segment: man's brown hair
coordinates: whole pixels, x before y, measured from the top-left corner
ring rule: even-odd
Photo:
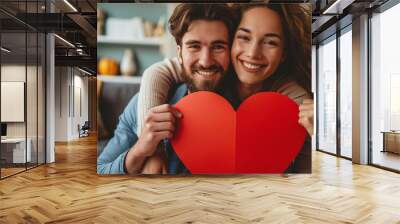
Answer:
[[[233,43],[232,42],[233,36],[236,29],[237,24],[237,20],[232,11],[226,4],[196,4],[182,3],[176,7],[168,22],[168,27],[170,32],[174,37],[177,45],[181,46],[182,42],[181,42],[184,35],[187,32],[190,25],[194,20],[199,20],[220,21],[224,23],[227,27],[229,34],[229,44]]]

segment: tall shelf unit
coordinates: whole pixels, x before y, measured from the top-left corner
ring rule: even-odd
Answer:
[[[146,68],[153,64],[166,58],[176,56],[176,49],[175,42],[166,29],[166,24],[164,24],[164,36],[160,37],[147,37],[140,39],[136,39],[132,37],[128,37],[114,33],[107,33],[107,23],[106,21],[105,34],[97,36],[97,41],[98,61],[102,58],[112,58],[120,63],[122,59],[124,50],[130,49],[134,52],[137,69],[135,76],[141,76]],[[116,4],[104,3],[99,3],[97,7],[106,12],[108,18],[129,19],[127,18],[139,17],[143,20],[150,21],[156,24],[160,18],[163,17],[165,22],[168,19],[176,5],[175,3],[156,4],[143,4],[137,3],[133,4],[121,3]],[[111,81],[110,77],[104,80]],[[113,77],[118,79],[118,75]],[[123,27],[122,29],[127,29],[127,27]]]

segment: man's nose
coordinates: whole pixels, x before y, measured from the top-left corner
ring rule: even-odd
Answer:
[[[214,64],[214,61],[213,56],[210,50],[208,49],[203,49],[200,54],[199,63],[202,67],[207,68],[208,68]]]

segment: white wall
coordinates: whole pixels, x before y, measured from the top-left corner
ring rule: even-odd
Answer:
[[[69,118],[68,110],[69,106],[68,102],[69,98],[68,93],[68,89],[70,81],[69,82],[68,70],[70,70],[66,67],[55,67],[55,87],[56,85],[55,92],[55,141],[68,141],[68,116]]]
[[[56,87],[55,102],[56,130],[55,141],[69,141],[78,138],[78,123],[81,127],[88,118],[88,78],[81,72],[78,69],[70,67],[56,67]]]
[[[71,99],[73,99],[73,103],[71,100],[72,111],[71,118],[70,122],[71,122],[70,138],[73,139],[78,138],[79,133],[78,132],[78,125],[83,126],[84,122],[88,120],[88,78],[82,76],[83,74],[78,70],[74,68],[73,75],[74,79],[73,81],[71,90],[74,90],[70,93],[72,94]]]

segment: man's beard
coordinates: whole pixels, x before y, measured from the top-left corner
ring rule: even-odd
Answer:
[[[216,92],[220,82],[220,80],[217,81],[213,80],[205,80],[200,83],[196,83],[194,77],[193,77],[196,72],[200,70],[205,71],[219,73],[223,76],[224,74],[224,70],[221,66],[217,65],[212,65],[211,67],[207,68],[203,68],[199,65],[195,64],[189,69],[191,69],[191,73],[192,75],[187,74],[183,66],[182,64],[182,66],[183,76],[190,92],[205,91],[207,91]],[[222,78],[221,76],[220,79]]]

